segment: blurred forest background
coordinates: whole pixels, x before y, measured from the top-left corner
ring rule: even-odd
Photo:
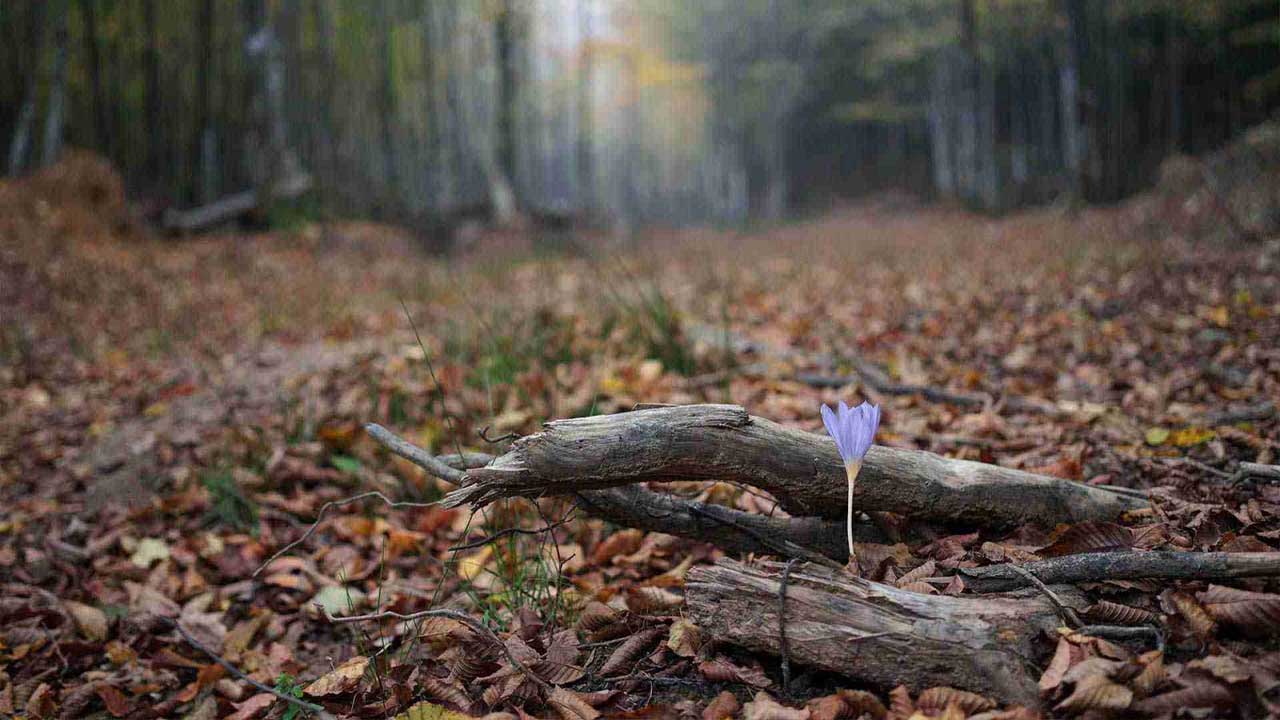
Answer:
[[[1109,203],[1151,185],[1163,159],[1176,153],[1204,153],[1269,116],[1280,103],[1280,5],[1271,0],[536,0],[25,0],[0,6],[0,130],[12,176],[51,164],[68,143],[108,155],[151,209],[196,207],[260,187],[306,192],[304,207],[334,215],[371,217],[430,229],[455,227],[461,218],[509,221],[518,216],[586,220],[626,229],[644,223],[732,223],[823,210],[842,199],[892,188],[994,211],[1064,198]]]

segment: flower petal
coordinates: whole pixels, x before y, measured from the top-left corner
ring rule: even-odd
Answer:
[[[839,427],[838,420],[834,411],[824,403],[820,407],[820,412],[826,429],[829,435],[838,442],[839,438]]]

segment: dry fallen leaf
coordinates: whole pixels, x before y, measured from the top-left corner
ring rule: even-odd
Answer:
[[[792,708],[781,705],[767,693],[761,690],[754,696],[753,700],[743,705],[743,720],[810,720],[810,711],[806,708]]]
[[[1235,627],[1243,631],[1268,635],[1280,634],[1280,594],[1276,594],[1248,591],[1217,585],[1210,585],[1206,591],[1199,593],[1197,597],[1207,614],[1218,622]]]
[[[735,717],[741,706],[732,692],[723,691],[702,710],[702,720],[722,720]]]
[[[1114,712],[1128,708],[1133,701],[1133,691],[1111,681],[1105,674],[1095,673],[1086,676],[1077,682],[1072,694],[1055,707],[1055,711],[1065,711],[1073,713],[1081,713],[1088,711]]]
[[[78,629],[88,640],[99,642],[105,641],[109,633],[109,628],[107,616],[103,611],[95,607],[72,601],[64,601],[63,606],[72,617]]]
[[[317,697],[347,693],[354,689],[359,683],[370,663],[370,659],[366,656],[354,656],[341,665],[312,682],[303,690],[306,695]]]

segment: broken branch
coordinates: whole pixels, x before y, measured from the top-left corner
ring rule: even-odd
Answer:
[[[1030,573],[1047,585],[1122,579],[1187,579],[1216,580],[1250,577],[1280,577],[1280,552],[1242,553],[1215,552],[1139,551],[1115,552],[1077,554],[1016,565],[1002,564],[976,568],[966,568],[959,571],[967,589],[982,593],[1007,591],[1027,586],[1030,582],[1022,572]]]
[[[693,405],[649,409],[614,415],[553,421],[540,433],[524,437],[487,466],[465,472],[461,488],[447,495],[444,504],[453,507],[468,503],[478,507],[502,497],[562,494],[649,481],[696,480],[742,482],[766,490],[792,515],[841,518],[848,483],[840,457],[828,438],[748,415],[742,407],[727,405]],[[990,527],[1032,522],[1043,525],[1110,519],[1145,506],[1145,501],[1083,484],[982,463],[947,458],[925,452],[875,446],[867,453],[855,493],[855,503],[861,510],[894,512],[918,518]]]

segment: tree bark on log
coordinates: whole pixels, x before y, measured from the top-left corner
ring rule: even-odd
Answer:
[[[639,486],[580,491],[575,494],[579,507],[591,515],[620,525],[708,542],[730,552],[770,554],[803,559],[820,564],[844,566],[848,559],[844,523],[820,518],[794,518],[772,517],[658,493]],[[433,456],[376,424],[368,424],[365,431],[390,451],[449,482],[461,484],[466,470],[482,467],[493,461],[494,457],[485,453]],[[884,543],[891,542],[877,526],[859,523],[854,528],[855,542]]]
[[[833,443],[828,438],[748,415],[742,407],[727,405],[691,405],[648,409],[622,414],[554,421],[542,432],[517,440],[509,451],[485,467],[470,470],[462,477],[462,487],[446,496],[445,506],[482,506],[502,497],[564,494],[649,481],[701,480],[742,482],[769,491],[789,514],[839,520],[844,516],[847,482],[844,467]],[[855,490],[855,506],[862,510],[902,513],[913,518],[988,527],[1010,526],[1031,522],[1043,525],[1110,519],[1145,506],[1144,500],[1073,482],[982,463],[945,458],[925,452],[873,446],[866,456]]]
[[[1280,577],[1280,552],[1239,553],[1209,552],[1122,551],[1118,552],[1077,554],[1021,564],[1020,568],[1047,584],[1065,584],[1102,581],[1112,579],[1184,579],[1221,580],[1249,577]],[[1007,563],[977,568],[966,568],[959,571],[967,589],[977,592],[1000,592],[1024,587],[1030,584],[1026,577]]]
[[[1038,704],[1034,640],[1040,633],[1051,633],[1062,624],[1050,603],[1040,595],[970,598],[914,593],[811,565],[797,565],[789,574],[785,597],[786,649],[791,660],[883,687],[905,684],[914,691],[936,686],[954,686],[1032,707]],[[691,568],[684,591],[690,616],[705,638],[779,656],[780,563],[744,564],[724,560],[715,566]],[[1081,604],[1080,598],[1068,589],[1058,595],[1068,604]]]

